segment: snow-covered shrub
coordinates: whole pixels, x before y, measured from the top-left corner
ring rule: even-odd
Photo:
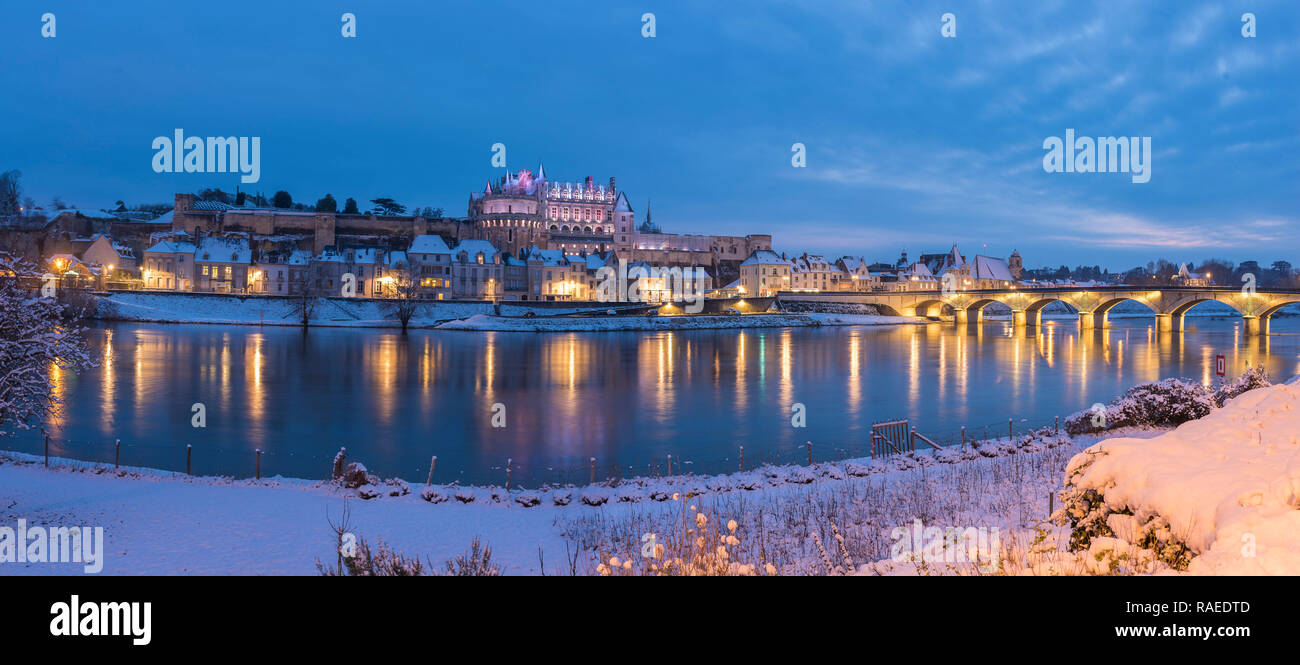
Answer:
[[[324,576],[421,576],[425,574],[424,564],[417,558],[404,556],[390,548],[380,539],[373,551],[364,537],[358,539],[352,556],[341,557],[342,570],[324,567],[318,559],[317,563],[318,571]]]
[[[345,487],[350,488],[358,488],[367,485],[378,485],[380,482],[379,478],[373,474],[369,473],[365,466],[358,462],[352,462],[347,465],[342,476],[342,480]]]
[[[1215,400],[1211,392],[1199,383],[1173,378],[1157,382],[1142,384],[1135,386],[1106,406],[1104,414],[1085,409],[1066,418],[1065,428],[1068,433],[1073,435],[1098,432],[1120,427],[1163,427],[1174,426],[1208,415],[1215,406]]]
[[[792,467],[789,471],[786,477],[786,482],[797,484],[807,484],[812,482],[816,479],[814,474],[808,467]]]
[[[477,498],[474,492],[471,488],[463,487],[457,487],[453,492],[453,496],[458,502],[466,504],[471,503]]]
[[[357,496],[366,500],[377,498],[383,495],[382,491],[377,487],[373,485],[367,485],[357,488]]]
[[[627,485],[617,490],[616,497],[618,502],[627,503],[635,503],[644,500],[644,495],[638,486]]]
[[[1250,390],[1271,385],[1267,372],[1262,366],[1254,366],[1233,380],[1225,383],[1215,390],[1213,397],[1216,406],[1221,407],[1229,400]]]
[[[828,466],[823,469],[823,475],[828,478],[834,480],[842,480],[846,478],[846,474],[844,470],[837,466]]]
[[[845,470],[849,475],[857,477],[864,477],[878,472],[878,466],[871,464],[866,464],[853,461],[845,462]]]
[[[448,495],[436,487],[428,487],[421,491],[421,496],[424,500],[434,504],[442,503],[448,500]]]
[[[392,497],[404,496],[410,493],[410,489],[409,484],[399,478],[391,478],[384,481],[386,488],[386,493]]]
[[[605,504],[608,500],[608,494],[598,489],[590,489],[581,493],[580,502],[589,506],[600,506]]]
[[[661,502],[666,501],[672,497],[671,493],[663,489],[655,489],[650,492],[649,497],[652,501]]]
[[[501,568],[491,561],[492,551],[490,545],[480,543],[479,538],[475,537],[471,544],[470,550],[465,554],[449,560],[445,563],[445,575],[452,576],[501,576]]]
[[[493,487],[489,489],[489,499],[495,503],[502,503],[509,502],[510,498],[509,492],[500,487]]]
[[[1157,561],[1177,570],[1185,570],[1193,555],[1182,541],[1172,533],[1167,521],[1159,515],[1147,511],[1140,517],[1135,516],[1131,507],[1109,507],[1103,493],[1091,488],[1080,488],[1079,483],[1090,466],[1106,452],[1089,450],[1075,457],[1067,468],[1067,485],[1059,494],[1063,505],[1051,517],[1053,522],[1071,527],[1069,547],[1072,551],[1086,551],[1093,557],[1088,566],[1095,568],[1093,561],[1105,564],[1093,571],[1102,574],[1145,572]]]
[[[34,296],[18,279],[37,278],[43,273],[30,263],[0,253],[0,437],[15,430],[27,430],[48,422],[51,411],[59,407],[58,391],[50,390],[53,369],[75,372],[95,365],[87,348],[79,313],[52,298]]]
[[[551,497],[554,505],[561,506],[568,506],[572,499],[572,492],[567,490],[557,490],[552,492]]]
[[[522,492],[514,496],[514,501],[518,504],[524,507],[533,507],[539,505],[541,502],[541,498],[538,494],[531,492]]]

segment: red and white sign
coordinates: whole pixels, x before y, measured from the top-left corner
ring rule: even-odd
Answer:
[[[1224,355],[1216,355],[1216,374],[1221,377],[1226,376],[1226,360]]]

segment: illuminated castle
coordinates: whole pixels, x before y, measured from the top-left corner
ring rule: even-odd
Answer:
[[[628,251],[632,245],[635,215],[623,193],[618,190],[612,176],[607,184],[596,185],[590,176],[579,183],[548,181],[543,165],[539,165],[536,174],[526,169],[504,175],[494,184],[489,181],[482,192],[471,194],[467,213],[475,228],[476,237],[488,240],[502,250],[516,255],[520,249],[534,246],[574,253],[585,251],[589,253],[617,250]]]

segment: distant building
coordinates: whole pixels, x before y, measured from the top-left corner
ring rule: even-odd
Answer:
[[[757,296],[761,297],[774,295],[779,291],[791,289],[792,263],[769,250],[756,250],[740,264],[740,283],[739,288],[743,296]]]

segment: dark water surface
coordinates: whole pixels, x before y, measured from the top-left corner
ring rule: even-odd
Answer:
[[[1134,384],[1177,375],[1208,383],[1215,379],[1215,355],[1225,355],[1229,376],[1261,362],[1275,378],[1300,373],[1300,319],[1277,317],[1268,337],[1242,337],[1239,318],[1188,317],[1188,331],[1156,336],[1150,318],[1113,319],[1111,329],[1081,333],[1072,320],[1017,331],[1000,321],[962,327],[952,324],[636,333],[496,333],[372,330],[191,325],[105,324],[91,330],[93,346],[104,353],[103,367],[77,375],[57,372],[51,388],[66,404],[51,428],[51,454],[112,463],[114,439],[122,439],[122,463],[184,471],[187,444],[192,445],[194,473],[252,476],[256,449],[263,450],[262,474],[324,478],[340,445],[378,474],[423,482],[435,454],[437,480],[501,484],[510,457],[514,483],[586,482],[594,456],[597,475],[663,473],[670,453],[682,470],[711,473],[736,469],[742,444],[748,465],[764,460],[804,462],[809,439],[817,459],[863,453],[871,422],[908,417],[920,432],[953,441],[964,424],[974,433],[1004,433],[1011,417],[1019,430],[1110,399]],[[40,454],[41,439],[30,434],[8,438],[0,446]],[[805,405],[806,428],[791,427],[791,404]],[[195,402],[206,407],[206,429],[191,427]],[[493,427],[494,404],[504,411],[505,427]]]

